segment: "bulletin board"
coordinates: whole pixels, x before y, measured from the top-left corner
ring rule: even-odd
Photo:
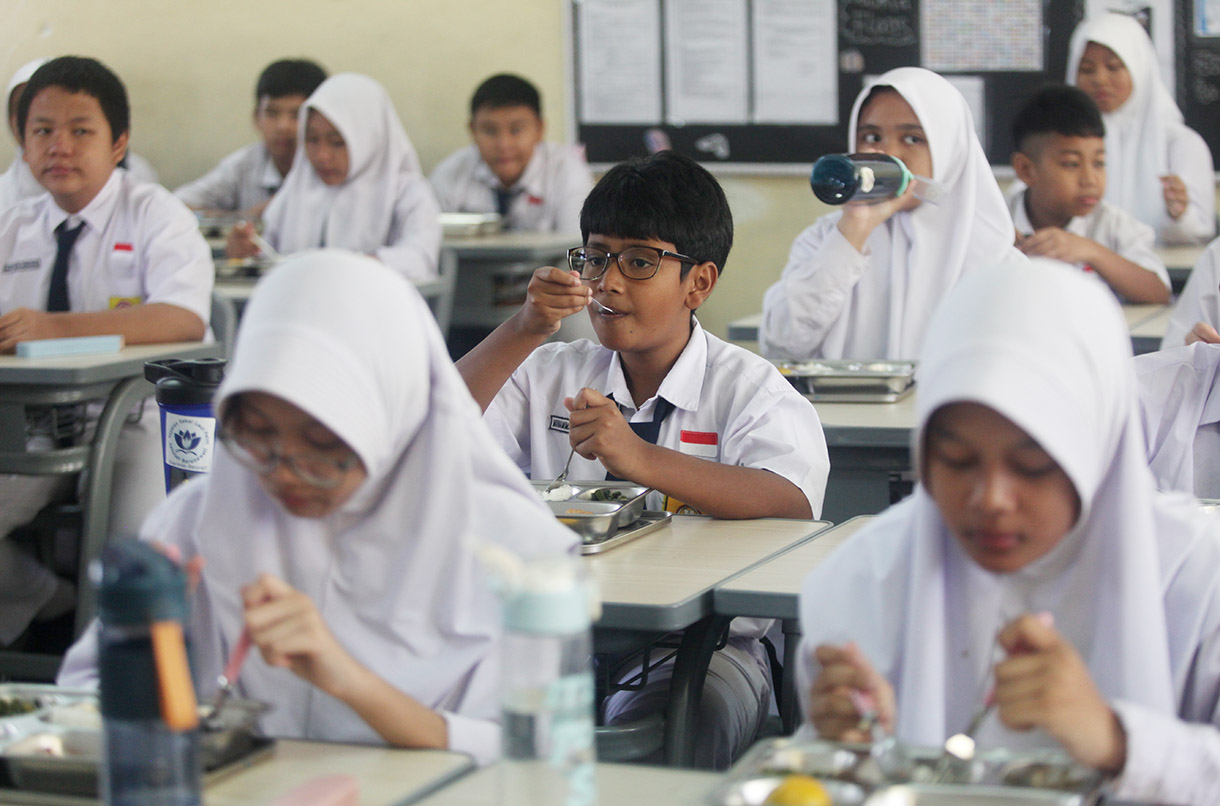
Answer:
[[[585,145],[590,163],[604,166],[666,146],[710,165],[756,173],[805,171],[819,155],[845,151],[850,107],[867,78],[900,66],[921,65],[940,72],[961,88],[974,110],[981,139],[993,164],[1008,164],[1012,148],[1010,121],[1024,99],[1045,83],[1063,81],[1071,32],[1085,13],[1085,0],[564,0],[569,4],[568,27],[572,73],[571,110],[575,139]],[[1178,78],[1212,101],[1197,104],[1211,130],[1220,134],[1220,17],[1216,37],[1186,53],[1187,69],[1178,71]],[[1191,12],[1178,9],[1179,43]]]

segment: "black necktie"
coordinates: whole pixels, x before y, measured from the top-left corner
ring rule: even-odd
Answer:
[[[656,444],[658,439],[661,426],[663,422],[675,409],[675,405],[664,398],[658,397],[654,406],[654,413],[651,421],[641,422],[629,422],[628,424],[637,436],[651,444]],[[625,481],[608,472],[606,476],[606,481]],[[611,394],[610,399],[614,399]]]
[[[518,191],[510,189],[502,189],[495,189],[497,208],[497,212],[502,218],[507,216],[510,207]]]
[[[71,251],[84,226],[83,221],[74,228],[67,229],[68,221],[66,220],[55,228],[57,239],[57,253],[53,268],[46,306],[47,312],[65,312],[70,310],[70,303],[68,291],[67,278]]]

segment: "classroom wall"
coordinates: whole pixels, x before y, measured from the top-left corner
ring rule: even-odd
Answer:
[[[253,84],[261,68],[278,57],[303,55],[318,59],[330,72],[355,71],[372,74],[386,86],[427,170],[466,141],[467,99],[477,83],[492,72],[515,71],[535,81],[542,92],[552,139],[563,139],[566,126],[564,0],[156,0],[5,0],[5,24],[0,34],[0,78],[7,79],[18,66],[35,57],[72,54],[97,56],[125,80],[133,104],[133,150],[150,160],[170,188],[206,172],[221,157],[252,139]],[[793,237],[825,208],[814,200],[804,179],[793,177],[732,177],[721,178],[735,213],[737,235],[724,278],[700,316],[705,326],[722,337],[730,320],[759,311],[764,290],[779,276]],[[13,152],[11,137],[0,137],[0,166],[8,164]]]

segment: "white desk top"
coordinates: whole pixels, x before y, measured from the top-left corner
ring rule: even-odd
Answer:
[[[1168,270],[1191,270],[1205,250],[1206,246],[1180,246],[1174,247],[1162,246],[1155,249],[1156,254],[1161,258]]]
[[[836,403],[821,401],[813,403],[824,430],[837,429],[900,429],[908,433],[915,425],[916,413],[915,402],[918,389],[918,383],[913,392],[906,397],[894,403]]]
[[[600,586],[603,614],[598,626],[665,631],[683,629],[711,612],[712,591],[718,584],[827,528],[827,522],[777,519],[738,521],[674,515],[669,526],[608,551],[583,558],[589,570]]]
[[[367,806],[396,804],[422,796],[444,786],[474,768],[471,759],[463,754],[441,751],[400,750],[381,747],[281,740],[276,745],[273,756],[211,784],[205,790],[204,803],[208,806],[229,806],[267,804],[304,783],[320,776],[338,774],[353,775],[359,782],[361,804]]]
[[[1165,335],[1173,310],[1173,306],[1167,305],[1165,306],[1154,306],[1160,309],[1131,328],[1131,335],[1135,338],[1143,338],[1160,339]]]
[[[666,804],[670,806],[704,806],[709,794],[721,779],[720,775],[711,772],[638,765],[601,763],[597,767],[597,798],[600,806],[641,806],[645,804]],[[419,802],[419,806],[497,806],[500,802],[500,777],[502,773],[498,765],[492,765],[467,776],[433,795]],[[523,803],[519,806],[535,806],[535,803]]]
[[[168,358],[187,358],[220,357],[222,348],[218,343],[181,342],[127,346],[118,352],[56,357],[22,358],[12,355],[0,355],[0,384],[63,384],[90,383],[120,379],[137,375],[142,376],[144,361]]]
[[[715,593],[715,610],[724,615],[775,618],[798,618],[798,597],[803,583],[809,572],[824,560],[834,549],[872,520],[874,516],[858,516],[823,532],[813,539],[794,548],[719,586]]]
[[[461,257],[485,257],[489,259],[539,259],[565,253],[570,248],[580,245],[580,235],[575,233],[546,233],[515,231],[506,231],[485,235],[463,236],[449,236],[442,239],[442,249],[451,249]]]

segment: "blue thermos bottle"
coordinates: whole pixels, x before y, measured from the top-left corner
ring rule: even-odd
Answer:
[[[815,196],[826,204],[840,205],[849,201],[856,202],[877,201],[901,195],[914,178],[902,160],[882,153],[826,154],[817,160],[812,169],[810,183]]]
[[[155,397],[159,407],[166,490],[167,494],[185,479],[208,472],[215,452],[216,421],[211,404],[217,388],[223,379],[226,361],[222,359],[205,358],[192,360],[172,359],[146,362],[145,378],[155,384]]]

